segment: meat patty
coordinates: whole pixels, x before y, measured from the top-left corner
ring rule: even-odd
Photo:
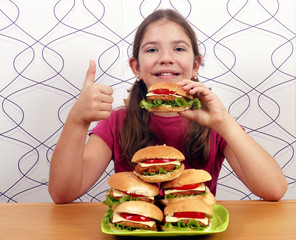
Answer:
[[[189,191],[175,192],[169,194],[175,196],[191,195],[198,195],[203,193],[203,191],[191,190],[187,190]]]
[[[148,174],[152,173],[159,172],[160,169],[163,169],[168,172],[175,169],[176,167],[176,165],[174,164],[158,165],[153,165],[145,167],[142,167],[142,166],[138,164],[139,165],[136,165],[134,170],[139,174],[143,175],[146,171]]]
[[[157,226],[155,222],[154,226],[153,224],[151,228],[150,226],[144,224],[131,222],[127,221],[121,221],[115,224],[121,224],[125,226],[126,227],[133,227],[142,229],[146,229],[155,231],[157,230]]]

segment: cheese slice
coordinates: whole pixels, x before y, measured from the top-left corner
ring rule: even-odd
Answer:
[[[172,194],[170,193],[182,192],[194,190],[197,191],[205,191],[206,189],[206,187],[202,182],[199,187],[192,189],[184,190],[180,190],[172,189],[164,190],[165,195]]]
[[[164,163],[148,164],[142,163],[140,161],[139,165],[143,167],[148,167],[154,165],[166,165],[171,164],[180,165],[181,164],[180,161],[176,161],[178,160],[175,161]]]
[[[210,224],[209,223],[209,219],[206,217],[202,219],[194,218],[179,218],[171,216],[166,216],[165,218],[166,222],[177,222],[181,220],[190,220],[192,219],[202,223],[206,225]]]
[[[113,196],[116,197],[120,197],[125,196],[127,195],[122,192],[113,188]],[[154,200],[154,197],[152,196],[146,196],[144,197],[152,200]],[[137,193],[133,193],[135,194],[144,195],[141,193],[135,192]],[[128,194],[131,192],[127,192]]]
[[[114,213],[113,216],[112,222],[114,223],[122,221],[126,221],[136,223],[138,223],[149,226],[150,227],[152,227],[155,223],[155,221],[135,221],[127,220],[121,217],[118,213]]]

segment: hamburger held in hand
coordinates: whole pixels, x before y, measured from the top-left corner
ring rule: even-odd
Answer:
[[[194,98],[192,95],[187,92],[179,85],[175,83],[169,82],[157,82],[148,87],[148,92],[146,96],[147,100],[143,99],[140,103],[141,108],[144,108],[152,112],[171,112],[173,111],[178,112],[186,110],[191,108],[194,109],[201,109],[201,104],[198,98]]]
[[[166,205],[169,203],[174,202],[185,199],[197,199],[205,201],[209,206],[213,207],[216,202],[214,195],[210,192],[208,188],[205,184],[205,182],[210,181],[212,178],[210,174],[205,170],[191,169],[185,169],[179,177],[170,181],[161,184],[161,187],[164,191],[164,198],[161,202]]]
[[[121,172],[113,174],[109,177],[108,181],[107,181],[111,188],[108,191],[106,195],[106,199],[103,203],[111,207],[115,206],[121,203],[128,201],[143,201],[147,202],[154,203],[155,197],[159,195],[159,189],[156,184],[148,183],[144,181],[139,178],[132,172]]]
[[[171,180],[176,178],[181,175],[184,170],[184,164],[180,162],[185,159],[184,155],[178,150],[173,147],[164,145],[159,145],[157,146],[151,146],[141,149],[135,153],[131,161],[132,162],[137,164],[134,169],[134,173],[140,178],[147,182],[162,182]]]

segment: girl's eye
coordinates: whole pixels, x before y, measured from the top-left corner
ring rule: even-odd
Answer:
[[[154,52],[157,52],[157,49],[153,48],[151,48],[146,51],[152,53]]]
[[[185,51],[185,49],[181,47],[177,47],[176,49],[175,47],[175,51]]]

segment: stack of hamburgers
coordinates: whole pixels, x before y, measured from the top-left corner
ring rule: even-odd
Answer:
[[[196,170],[192,169],[184,170],[184,165],[182,162],[185,158],[181,152],[174,148],[169,146],[162,145],[160,146],[152,146],[141,149],[134,155],[131,161],[136,164],[133,172],[122,172],[114,174],[107,180],[111,188],[107,191],[105,203],[110,207],[103,221],[109,224],[113,231],[156,231],[185,230],[201,230],[207,228],[210,224],[213,213],[212,207],[215,205],[216,200],[204,183],[205,182],[211,180],[210,174],[203,170]],[[162,190],[163,194],[160,194],[159,185]]]

